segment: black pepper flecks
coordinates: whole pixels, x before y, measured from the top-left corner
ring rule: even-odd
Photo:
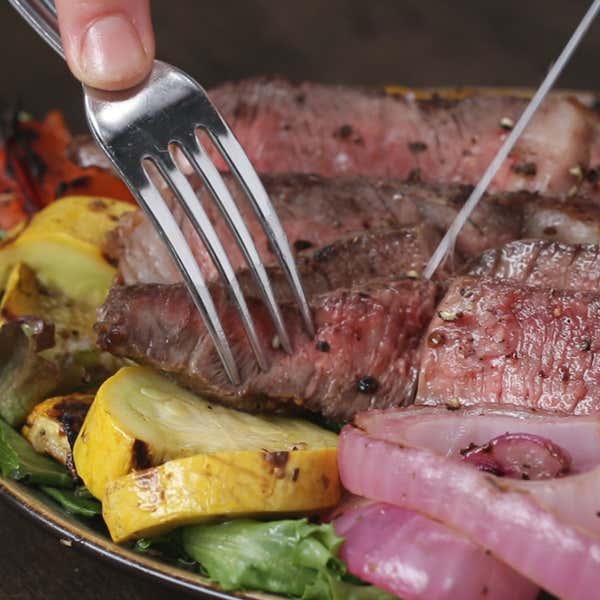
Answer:
[[[416,141],[414,142],[410,142],[408,143],[408,147],[411,153],[416,154],[420,153],[425,152],[428,148],[427,144],[421,141]]]
[[[578,348],[582,351],[588,351],[590,350],[592,345],[591,340],[587,339],[583,339]]]
[[[311,248],[314,244],[312,242],[305,240],[299,239],[295,241],[293,245],[295,250],[298,252]]]
[[[535,176],[537,173],[537,167],[536,163],[532,162],[525,162],[521,163],[517,163],[512,166],[512,170],[516,173],[521,175],[530,176]]]
[[[346,139],[353,135],[354,131],[353,127],[352,126],[348,124],[344,124],[335,132],[334,136],[340,139]]]
[[[360,379],[357,384],[357,388],[359,392],[364,393],[375,393],[379,388],[379,383],[375,377],[369,376],[365,376]]]
[[[325,352],[325,353],[330,351],[330,344],[326,341],[322,340],[318,340],[316,344],[316,349],[321,352]]]
[[[584,176],[586,180],[587,181],[591,183],[597,183],[600,178],[600,171],[596,168],[589,168],[591,169],[587,169]]]

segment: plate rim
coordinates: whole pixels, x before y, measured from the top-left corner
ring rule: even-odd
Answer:
[[[218,600],[236,600],[240,598],[257,599],[267,597],[260,595],[249,595],[238,593],[229,593],[218,589],[210,582],[193,573],[148,556],[136,552],[128,548],[114,543],[107,537],[61,515],[59,507],[53,510],[50,505],[35,497],[32,493],[35,488],[19,482],[0,476],[0,498],[33,521],[38,523],[60,540],[66,540],[70,543],[69,547],[73,547],[127,572],[139,574],[148,579],[157,580],[173,589],[194,593],[197,597]]]

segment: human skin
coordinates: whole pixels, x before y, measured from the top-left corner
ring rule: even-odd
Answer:
[[[155,51],[155,41],[151,18],[149,0],[55,0],[57,11],[60,31],[68,64],[75,77],[89,86],[107,90],[117,90],[126,89],[140,83],[147,75],[151,67]]]

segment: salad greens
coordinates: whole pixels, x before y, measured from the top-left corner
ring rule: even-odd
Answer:
[[[33,484],[53,486],[59,488],[72,488],[74,484],[72,478],[63,466],[51,459],[37,453],[29,443],[16,431],[4,421],[0,419],[0,470],[3,476]]]
[[[134,548],[141,552],[157,552],[187,568],[194,568],[217,583],[225,590],[255,590],[274,593],[306,600],[391,600],[392,596],[372,586],[365,585],[347,573],[345,564],[336,556],[343,540],[335,534],[332,526],[312,524],[305,519],[264,522],[247,519],[239,519],[219,524],[190,526],[161,537],[138,540]],[[101,514],[101,503],[94,499],[84,487],[75,488],[75,483],[65,468],[53,460],[37,453],[25,438],[0,418],[0,471],[3,476],[39,486],[42,491],[71,513],[90,518]]]
[[[0,326],[0,417],[15,427],[21,425],[32,408],[56,389],[59,381],[59,371],[57,365],[38,354],[54,344],[54,328],[41,320],[31,319],[10,321]]]
[[[57,502],[67,511],[84,517],[94,517],[101,514],[101,503],[94,499],[84,487],[74,488],[74,480],[64,467],[55,461],[36,452],[26,439],[0,418],[0,471],[3,476],[39,486],[40,490]]]
[[[239,519],[215,525],[202,525],[186,527],[181,532],[183,547],[188,555],[198,562],[209,578],[215,581],[225,590],[259,590],[309,600],[387,600],[394,597],[378,589],[361,583],[347,574],[345,565],[336,555],[344,539],[336,535],[331,525],[318,525],[309,523],[306,519],[261,522],[248,519]]]
[[[102,513],[102,506],[100,502],[93,498],[87,498],[77,493],[77,490],[68,490],[46,486],[41,486],[41,490],[61,505],[67,511],[71,513],[86,517],[94,517]]]

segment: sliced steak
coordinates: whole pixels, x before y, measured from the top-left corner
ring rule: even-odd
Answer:
[[[525,286],[507,281],[462,277],[453,282],[425,336],[419,381],[417,404],[445,404],[450,407],[487,403],[511,404],[573,414],[587,414],[600,412],[600,293],[555,290]]]
[[[307,172],[325,175],[356,174],[406,178],[412,172],[418,171],[426,181],[476,184],[513,123],[517,120],[527,103],[524,99],[505,96],[474,96],[456,101],[440,100],[419,101],[408,95],[391,95],[351,88],[310,83],[294,85],[282,80],[255,79],[222,85],[209,93],[230,124],[259,171],[265,173],[288,172]],[[587,168],[594,129],[586,110],[576,100],[554,97],[546,101],[493,184],[492,190],[527,190],[560,195],[568,192],[575,183],[569,170],[578,165]]]
[[[361,410],[401,405],[409,400],[415,385],[420,338],[434,310],[435,290],[432,283],[407,279],[395,282],[372,282],[362,286],[313,297],[311,304],[317,334],[314,340],[308,339],[303,332],[297,308],[284,304],[282,310],[296,352],[290,357],[274,343],[274,332],[266,308],[258,301],[250,298],[249,305],[260,336],[266,341],[271,367],[265,374],[258,370],[237,315],[222,289],[214,288],[215,301],[238,362],[244,384],[236,388],[229,384],[201,319],[182,284],[168,285],[150,284],[113,288],[100,312],[97,327],[99,346],[113,353],[165,371],[196,392],[244,410],[273,410],[286,411],[302,409],[317,412],[334,421],[345,421]]]
[[[600,246],[593,244],[567,244],[545,240],[514,241],[500,248],[487,251],[469,265],[468,274],[477,277],[508,279],[525,285],[566,290],[595,291],[600,292]]]
[[[600,207],[585,201],[583,198],[573,198],[565,202],[561,202],[546,198],[538,198],[524,204],[523,225],[522,234],[524,238],[531,238],[548,239],[573,244],[595,244],[600,243]]]
[[[349,233],[385,228],[394,228],[426,222],[430,223],[442,231],[446,230],[462,205],[469,190],[461,186],[431,186],[420,183],[404,183],[397,180],[355,177],[329,179],[303,174],[297,175],[265,176],[263,180],[292,246],[299,252],[327,245]],[[148,219],[140,211],[124,216],[120,225],[110,237],[106,251],[117,263],[124,283],[172,283],[180,280],[171,258]],[[519,207],[489,198],[481,203],[459,237],[457,248],[462,255],[472,256],[521,236],[521,194],[512,199]],[[234,268],[243,268],[245,263],[228,229],[203,187],[200,191],[201,200],[229,254]],[[244,197],[234,185],[230,186],[265,264],[273,264],[276,260],[264,234]],[[182,210],[172,203],[174,212],[208,280],[216,277],[216,271],[204,246],[185,218]]]
[[[310,298],[336,289],[356,286],[374,279],[398,280],[405,277],[418,278],[441,237],[435,228],[425,225],[418,225],[396,229],[374,230],[349,235],[311,253],[301,253],[297,256],[296,261],[302,280],[305,293]],[[267,267],[268,275],[279,302],[294,302],[292,290],[283,271],[277,266]],[[249,270],[238,271],[238,279],[246,295],[260,297]],[[448,274],[442,271],[437,278],[442,278]]]

